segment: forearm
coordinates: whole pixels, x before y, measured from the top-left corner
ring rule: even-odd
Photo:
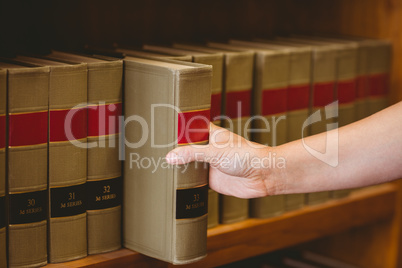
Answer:
[[[283,192],[274,194],[289,193],[300,193],[351,188],[381,183],[402,177],[402,104],[400,103],[370,117],[337,130],[305,138],[304,143],[300,140],[286,144],[275,149],[278,156],[284,157],[286,161],[286,168],[275,168],[275,176],[284,180]],[[308,148],[327,154],[321,156],[321,160],[311,154]],[[338,146],[332,146],[326,152],[326,138],[331,146],[338,142]]]

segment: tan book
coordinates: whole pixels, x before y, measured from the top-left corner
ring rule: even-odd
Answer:
[[[287,112],[287,93],[289,80],[290,62],[290,53],[286,50],[277,50],[265,48],[260,48],[246,44],[233,44],[209,43],[209,45],[225,49],[234,49],[244,51],[251,50],[255,53],[254,76],[254,80],[252,102],[253,127],[252,140],[261,144],[272,146],[277,146],[286,143],[287,139],[287,124],[286,120]],[[285,198],[283,195],[252,199],[250,201],[250,217],[264,218],[276,216],[282,214],[285,209]],[[301,206],[304,202],[300,202]]]
[[[335,46],[337,50],[336,85],[336,99],[339,103],[339,113],[338,121],[339,127],[341,127],[356,121],[355,103],[357,90],[357,78],[358,56],[358,43],[354,41],[319,38],[306,38],[306,40],[319,44]]]
[[[359,49],[358,64],[357,71],[360,77],[364,77],[364,79],[359,79],[358,83],[365,85],[367,87],[366,92],[368,111],[366,110],[365,116],[367,116],[377,112],[385,108],[389,105],[389,90],[392,47],[392,43],[387,40],[362,38],[361,37],[341,36],[340,39],[357,42]],[[358,94],[362,91],[359,87]],[[360,80],[364,80],[361,83]]]
[[[47,181],[48,137],[48,107],[49,67],[26,67],[12,64],[0,63],[0,68],[8,69],[8,123],[7,178],[8,188],[7,192],[9,208],[8,227],[8,267],[33,267],[42,266],[47,263],[47,191],[48,185]]]
[[[5,200],[6,188],[6,126],[6,121],[7,85],[7,70],[3,69],[0,69],[0,268],[7,268],[6,239],[6,204]]]
[[[78,64],[74,65],[43,59],[24,56],[17,56],[13,60],[40,66],[48,66],[50,70],[49,83],[49,131],[48,144],[49,148],[48,173],[49,193],[48,222],[48,251],[50,263],[64,262],[84,257],[87,255],[86,187],[87,173],[87,150],[86,146],[87,130],[87,64]],[[79,142],[82,146],[76,146],[73,142]]]
[[[142,47],[146,50],[156,52],[173,54],[179,56],[192,56],[192,62],[202,64],[211,65],[213,68],[212,89],[211,94],[211,122],[219,126],[221,125],[221,121],[220,116],[222,112],[222,95],[224,94],[223,89],[223,68],[224,58],[223,53],[206,53],[171,47],[158,46],[152,45],[145,45]]]
[[[252,41],[230,40],[229,43],[241,45],[241,44],[255,47],[282,51],[284,50],[290,53],[289,79],[287,91],[287,141],[292,141],[300,139],[309,135],[308,129],[303,129],[303,123],[307,120],[309,113],[310,90],[312,63],[311,56],[312,58],[312,49],[308,46],[297,47],[270,40],[262,41]]]
[[[96,254],[115,250],[121,248],[121,211],[122,189],[121,164],[119,157],[119,119],[122,109],[122,60],[114,60],[110,61],[62,52],[54,51],[47,58],[77,63],[86,63],[88,71],[88,82],[87,86],[88,102],[88,132],[87,182],[87,218],[88,254]]]
[[[128,57],[124,60],[125,68],[125,118],[132,123],[127,123],[125,132],[126,140],[124,170],[124,246],[150,256],[176,264],[183,264],[197,261],[206,256],[208,183],[208,165],[197,162],[175,166],[167,165],[165,157],[168,152],[178,146],[193,144],[207,144],[209,133],[210,96],[212,73],[211,66],[192,63],[170,62]]]
[[[232,40],[229,42],[244,43],[249,43],[256,47],[278,50],[287,50],[290,54],[290,59],[287,94],[287,140],[288,142],[301,139],[309,135],[309,127],[305,128],[303,124],[307,121],[309,114],[309,109],[311,98],[311,93],[312,49],[308,46],[297,46],[286,44],[271,40],[263,40],[261,39],[254,42],[246,41]],[[308,201],[315,199],[317,203],[324,202],[329,198],[328,193],[299,194],[285,195],[285,210],[289,211],[297,209],[301,207],[306,203],[311,205],[313,203]],[[316,198],[308,198],[317,195]]]
[[[370,39],[365,42],[370,43],[368,64],[369,82],[369,114],[375,113],[385,108],[389,105],[389,88],[390,78],[391,62],[392,46],[391,42],[384,40],[378,40]]]
[[[285,45],[289,45],[299,47],[310,47],[312,51],[311,85],[310,100],[310,115],[318,111],[319,111],[322,120],[311,123],[309,131],[311,136],[323,132],[327,131],[333,128],[334,118],[336,116],[333,111],[325,112],[325,106],[331,103],[335,100],[336,62],[336,47],[329,45],[322,45],[309,42],[303,42],[299,40],[285,39],[279,39],[273,42]],[[328,200],[331,194],[329,191],[323,191],[325,192],[308,193],[306,196],[306,203],[310,205],[320,204]]]
[[[128,48],[115,48],[115,51],[118,52],[125,54],[127,56],[128,56],[153,59],[158,60],[156,59],[177,60],[191,62],[193,58],[189,55],[176,55],[160,53],[149,51],[145,51],[140,49]]]
[[[219,126],[222,124],[220,119],[222,106],[223,84],[223,60],[224,58],[222,53],[205,53],[170,47],[148,45],[144,45],[142,49],[164,53],[170,53],[176,55],[185,56],[190,55],[192,58],[192,62],[197,63],[204,64],[212,66],[212,79],[211,102],[211,122]],[[219,197],[218,193],[209,188],[208,195],[208,228],[216,227],[219,223]]]
[[[356,81],[356,89],[355,112],[355,121],[360,120],[370,115],[370,111],[369,78],[369,62],[371,51],[371,44],[365,40],[357,40],[349,39],[357,42],[358,48],[357,56]],[[349,40],[347,39],[339,39],[342,40]]]
[[[338,126],[341,127],[354,122],[356,113],[355,107],[355,103],[357,88],[357,81],[356,83],[357,72],[358,46],[356,42],[350,41],[320,40],[307,38],[305,39],[298,39],[296,40],[311,42],[318,45],[328,45],[333,46],[336,50],[336,86],[335,93],[336,91],[335,99],[338,100]],[[347,189],[343,190],[332,191],[332,198],[341,198],[349,195],[352,190]]]
[[[253,84],[253,75],[254,53],[251,51],[231,51],[204,46],[181,44],[173,44],[174,47],[208,53],[222,53],[224,56],[224,76],[223,82],[225,95],[223,97],[223,116],[225,116],[222,125],[235,133],[244,137],[249,138],[248,127],[251,124],[246,124],[250,117],[251,113],[251,91]],[[220,222],[224,224],[228,223],[232,223],[244,220],[249,217],[249,200],[224,195],[220,195]]]

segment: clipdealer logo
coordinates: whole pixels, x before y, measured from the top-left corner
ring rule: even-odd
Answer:
[[[303,123],[302,132],[302,139],[303,147],[313,156],[323,162],[333,167],[338,166],[339,162],[339,138],[338,123],[334,122],[326,124],[326,138],[325,151],[321,152],[307,145],[303,132],[304,129],[316,123],[326,120],[338,117],[338,100],[324,107],[324,119],[321,115],[321,110],[318,110],[311,114],[307,120]]]

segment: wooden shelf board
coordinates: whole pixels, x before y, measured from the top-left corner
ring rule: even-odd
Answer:
[[[344,231],[349,229],[392,218],[395,210],[397,194],[397,188],[395,184],[387,184],[361,190],[353,193],[348,197],[342,199],[329,201],[323,204],[304,208],[296,211],[286,213],[278,217],[267,219],[250,219],[238,223],[221,225],[208,230],[208,256],[202,261],[188,265],[192,267],[211,267],[225,264],[281,249]],[[47,267],[108,267],[112,265],[119,267],[137,266],[144,267],[168,267],[173,266],[127,249],[121,249],[113,252],[89,256],[83,259],[59,264],[51,264]]]

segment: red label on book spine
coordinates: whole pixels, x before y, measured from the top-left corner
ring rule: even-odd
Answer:
[[[355,78],[350,80],[338,81],[337,86],[337,91],[339,103],[342,104],[351,103],[355,101],[356,95],[356,82]]]
[[[6,144],[6,116],[4,115],[0,115],[0,149],[4,149]]]
[[[211,97],[211,119],[212,121],[219,120],[219,116],[221,115],[221,106],[222,94],[220,93],[216,93],[218,94],[212,94]]]
[[[287,91],[286,93],[287,88],[281,88],[277,89],[270,89],[264,90],[262,91],[262,95],[261,112],[263,116],[272,115],[281,113],[285,113],[287,110]]]
[[[288,110],[291,111],[304,109],[308,109],[309,105],[310,86],[311,85],[308,84],[304,85],[293,85],[289,86],[288,91]]]
[[[368,93],[368,76],[364,75],[357,77],[356,94],[356,98],[358,99],[362,99],[367,97]]]
[[[54,110],[50,111],[50,132],[49,130],[50,138],[49,136],[50,142],[59,142],[75,140],[86,138],[87,134],[87,108],[85,107],[80,109]]]
[[[112,103],[114,104],[98,105],[88,105],[88,136],[91,137],[104,136],[111,135],[119,133],[119,117],[122,112],[122,107],[121,103]]]
[[[209,135],[210,110],[211,109],[206,109],[204,110],[200,110],[183,112],[178,114],[178,144],[182,145],[186,144],[197,143],[201,142],[208,141]]]
[[[226,97],[226,116],[233,119],[234,118],[238,118],[250,116],[251,110],[251,90],[245,90],[241,91],[227,92]]]
[[[43,111],[41,112],[30,113],[12,114],[9,115],[9,147],[26,146],[34,145],[43,144],[47,143],[48,134],[48,111]]]
[[[377,74],[371,75],[369,77],[369,92],[370,96],[377,97],[379,97],[384,96],[388,94],[388,85],[389,77],[388,73],[379,73],[381,74]]]
[[[324,83],[318,83],[314,84],[313,91],[313,106],[318,107],[326,106],[334,101],[334,82],[326,82]]]

